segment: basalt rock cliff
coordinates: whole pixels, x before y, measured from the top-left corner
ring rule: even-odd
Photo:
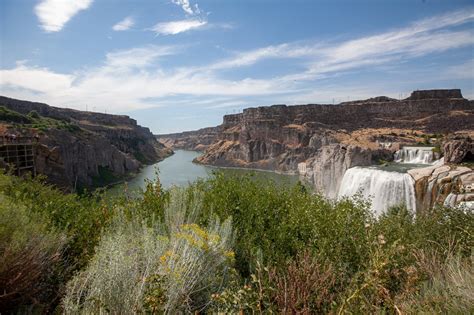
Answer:
[[[113,115],[53,107],[46,104],[19,100],[0,96],[0,105],[3,109],[4,115],[0,114],[0,136],[15,134],[20,137],[36,137],[35,152],[36,169],[38,173],[46,175],[49,182],[67,190],[83,188],[92,188],[122,179],[126,176],[139,170],[142,165],[157,162],[173,152],[157,141],[148,128],[139,126],[135,120],[123,115]]]
[[[186,150],[199,151],[204,151],[213,143],[217,140],[221,127],[217,126],[218,127],[212,127],[204,128],[194,131],[189,131],[178,133],[168,134],[164,134],[156,135],[157,140],[166,146],[170,148]]]
[[[398,100],[382,96],[365,100],[346,102],[335,105],[322,105],[316,104],[289,106],[279,105],[244,109],[243,113],[225,116],[213,143],[208,145],[203,155],[197,158],[195,162],[219,166],[253,168],[300,174],[314,184],[317,190],[333,198],[337,192],[343,175],[348,168],[356,166],[365,166],[392,161],[394,152],[404,145],[430,144],[437,147],[442,152],[444,143],[453,136],[464,139],[474,136],[474,102],[463,98],[460,90],[453,90],[436,90],[414,91],[408,99]],[[453,143],[444,147],[448,162],[458,163],[472,154],[472,145],[463,143]],[[191,148],[199,145],[193,140]],[[185,137],[179,137],[181,142],[186,142]]]

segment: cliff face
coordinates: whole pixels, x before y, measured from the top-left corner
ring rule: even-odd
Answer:
[[[211,144],[217,140],[221,128],[219,127],[212,127],[204,128],[194,131],[188,131],[179,133],[167,134],[155,135],[156,139],[161,143],[170,148],[177,149],[197,151],[205,151]]]
[[[460,96],[448,90],[444,98],[426,98],[432,95],[442,95],[439,89],[437,92],[419,91],[410,98],[403,100],[396,100],[384,97],[375,98],[364,101],[348,102],[335,105],[304,105],[292,106],[278,105],[245,109],[242,114],[230,115],[225,116],[217,141],[210,145],[205,154],[197,160],[201,163],[230,166],[254,167],[284,171],[296,171],[297,164],[315,156],[320,147],[333,143],[349,144],[374,149],[380,148],[380,143],[389,142],[394,144],[392,151],[398,143],[415,143],[420,140],[417,136],[423,133],[449,133],[471,129],[474,118],[474,102],[461,98],[450,98],[451,95]]]
[[[294,106],[278,105],[245,109],[242,114],[226,115],[217,138],[196,161],[200,163],[221,166],[233,166],[264,169],[301,174],[313,183],[318,191],[332,198],[337,192],[344,172],[349,168],[356,166],[366,166],[393,160],[393,153],[403,145],[413,145],[430,142],[435,145],[441,145],[449,135],[472,135],[474,122],[474,102],[464,99],[459,90],[430,90],[428,91],[416,91],[407,99],[397,100],[386,97],[377,97],[366,100],[347,102],[336,105],[300,105]],[[445,148],[448,156],[465,156],[470,149],[460,145],[453,145]]]
[[[156,140],[149,129],[137,125],[136,121],[125,116],[86,112],[53,107],[45,104],[17,100],[4,97],[0,97],[0,105],[15,113],[22,115],[29,121],[19,124],[0,116],[0,122],[3,126],[3,135],[7,133],[28,136],[38,135],[38,143],[36,147],[36,164],[37,172],[46,175],[49,181],[63,188],[67,189],[84,187],[91,188],[102,185],[108,182],[118,180],[130,173],[136,172],[142,165],[156,162],[172,153]]]

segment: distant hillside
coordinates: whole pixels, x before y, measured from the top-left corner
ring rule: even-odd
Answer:
[[[157,141],[148,128],[137,125],[136,121],[124,115],[114,115],[81,111],[54,107],[45,104],[14,99],[0,96],[0,136],[10,135],[23,136],[38,136],[38,144],[36,148],[36,160],[37,172],[46,175],[50,182],[67,189],[78,188],[91,188],[104,185],[108,183],[120,180],[129,174],[137,171],[142,165],[156,162],[171,154],[171,150]]]
[[[200,151],[205,151],[207,147],[217,140],[221,128],[219,127],[212,127],[204,128],[194,131],[187,131],[179,133],[165,134],[156,135],[157,139],[166,146],[170,148],[187,150]]]

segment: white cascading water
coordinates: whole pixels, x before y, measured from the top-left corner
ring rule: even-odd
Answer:
[[[405,205],[410,212],[415,212],[416,208],[416,203],[414,185],[414,179],[407,173],[390,172],[374,168],[353,167],[347,170],[344,175],[338,193],[339,198],[346,196],[352,196],[358,193],[363,197],[371,201],[371,209],[377,216],[387,211],[390,207],[400,205]]]
[[[394,161],[398,163],[421,164],[431,164],[434,160],[434,155],[433,150],[432,152],[433,147],[411,147],[407,146],[397,151],[394,156]]]

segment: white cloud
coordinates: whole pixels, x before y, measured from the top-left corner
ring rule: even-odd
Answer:
[[[101,66],[70,74],[58,73],[45,68],[38,68],[19,64],[14,69],[0,70],[0,89],[2,94],[37,101],[45,102],[55,106],[67,106],[71,108],[84,109],[83,104],[94,105],[97,110],[106,110],[110,112],[121,112],[129,110],[140,109],[159,105],[159,103],[149,103],[145,99],[156,99],[169,97],[173,95],[216,96],[261,95],[273,93],[284,88],[269,81],[246,78],[241,80],[225,80],[212,73],[206,73],[190,69],[163,70],[157,63],[160,58],[180,51],[175,47],[147,46],[121,51],[117,51],[107,54],[104,62]]]
[[[275,58],[295,58],[314,55],[316,48],[315,46],[306,46],[291,45],[287,43],[275,46],[270,46],[242,53],[237,53],[233,58],[214,63],[211,67],[213,70],[239,67],[252,65],[264,59]]]
[[[181,7],[186,14],[191,15],[198,15],[202,13],[200,9],[199,8],[198,4],[195,4],[193,8],[188,0],[171,0],[172,2],[173,3]]]
[[[35,8],[35,12],[40,22],[40,26],[47,32],[56,32],[60,31],[69,20],[75,15],[79,12],[88,8],[92,4],[93,0],[42,0]]]
[[[185,68],[165,67],[161,61],[172,55],[180,53],[183,49],[179,47],[153,45],[109,52],[100,66],[70,73],[59,73],[46,68],[31,66],[20,62],[13,68],[0,71],[0,93],[15,97],[45,102],[54,105],[84,109],[83,103],[110,112],[120,112],[157,106],[175,104],[181,100],[194,106],[221,108],[237,106],[241,99],[249,100],[258,96],[290,103],[315,101],[349,96],[372,97],[374,89],[380,91],[384,90],[382,83],[364,89],[349,87],[345,89],[323,85],[327,81],[318,81],[350,71],[388,65],[397,66],[402,61],[432,53],[474,45],[474,31],[470,29],[449,28],[473,20],[472,11],[466,11],[413,23],[407,27],[378,34],[339,42],[326,43],[288,43],[235,53],[233,57],[205,65]],[[241,78],[226,79],[224,70],[253,65],[268,58],[295,59],[301,60],[302,71],[292,73],[287,71],[281,75],[263,79],[245,77]],[[468,70],[464,71],[466,67],[472,68],[472,61],[464,65],[450,69],[439,69],[439,79],[456,73],[460,76],[469,76]],[[176,34],[193,27],[176,27],[158,28],[164,34]],[[207,102],[197,102],[205,98],[213,101]]]
[[[132,68],[142,68],[150,65],[155,62],[158,57],[168,56],[176,53],[178,49],[176,47],[168,46],[163,46],[149,45],[149,46],[134,48],[126,50],[121,50],[109,53],[106,54],[106,65],[113,68],[117,69]]]
[[[55,92],[62,89],[66,89],[70,87],[74,76],[55,73],[46,68],[31,67],[27,66],[23,63],[17,63],[16,68],[9,70],[0,70],[0,84],[3,85],[19,86],[25,89],[46,93]]]
[[[403,28],[379,34],[337,43],[287,43],[273,46],[269,46],[249,51],[235,54],[232,58],[217,62],[209,66],[213,70],[249,66],[266,59],[279,58],[304,58],[310,65],[306,72],[289,74],[284,78],[294,80],[312,80],[326,73],[342,71],[370,65],[388,63],[403,57],[410,58],[436,52],[472,45],[474,41],[474,33],[472,29],[462,31],[440,30],[442,29],[457,26],[474,20],[474,9],[455,11],[431,18],[422,20]]]
[[[192,30],[200,28],[206,25],[208,21],[193,19],[183,20],[159,23],[152,27],[150,30],[155,32],[158,35],[173,35]]]
[[[115,31],[124,31],[129,29],[134,26],[135,22],[133,18],[129,16],[125,18],[113,26],[112,29]]]

